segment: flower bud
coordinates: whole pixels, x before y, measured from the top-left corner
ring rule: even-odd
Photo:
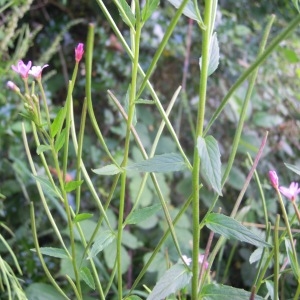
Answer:
[[[79,43],[77,47],[75,49],[75,59],[77,63],[80,62],[80,61],[82,58],[84,51],[84,45],[83,43]]]
[[[272,186],[276,189],[278,188],[279,182],[278,177],[276,171],[272,170],[270,171],[269,172],[269,178]]]
[[[11,81],[8,81],[6,85],[7,85],[8,88],[17,93],[20,93],[20,89],[18,88],[16,84]]]

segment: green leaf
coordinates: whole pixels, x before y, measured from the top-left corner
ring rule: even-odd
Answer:
[[[112,243],[112,242],[115,238],[115,236],[111,231],[107,230],[105,230],[98,235],[93,244],[91,250],[87,259],[90,259],[94,257],[100,252],[107,246]]]
[[[29,285],[29,287],[25,289],[26,297],[31,300],[63,300],[67,299],[63,296],[51,285],[43,283],[33,283]]]
[[[220,214],[214,213],[210,213],[206,218],[205,223],[208,228],[214,232],[219,234],[229,239],[233,238],[234,239],[252,244],[258,247],[263,247],[270,246],[270,244],[266,243],[263,239],[256,235],[255,234],[233,218]]]
[[[136,224],[141,222],[145,220],[153,215],[158,211],[161,209],[161,204],[155,204],[155,205],[143,208],[135,211],[129,215],[128,216],[125,221],[125,224]]]
[[[150,294],[147,298],[147,300],[159,300],[163,299],[171,294],[172,294],[188,285],[192,277],[192,273],[183,264],[179,263],[174,265],[169,269],[165,273],[158,281]]]
[[[79,222],[89,219],[93,216],[93,214],[87,213],[80,213],[82,214],[77,214],[74,218],[74,222]]]
[[[114,164],[112,164],[96,169],[91,170],[95,173],[99,175],[106,176],[115,175],[123,172],[123,170]]]
[[[183,9],[183,14],[188,17],[199,22],[203,23],[203,22],[194,5],[193,0],[189,0],[185,6],[184,11]],[[183,0],[168,0],[175,8],[180,8],[178,7],[182,4]]]
[[[146,22],[149,17],[150,17],[157,7],[159,3],[160,0],[146,0],[146,3],[142,10],[142,21],[145,22]]]
[[[198,136],[197,143],[198,153],[201,160],[200,167],[201,165],[201,173],[204,178],[211,187],[220,195],[222,195],[221,177],[221,166],[220,153],[217,141],[211,136],[208,136],[204,138]]]
[[[222,285],[218,284],[208,284],[202,288],[201,293],[199,299],[208,300],[218,300],[222,299],[239,300],[247,300],[251,299],[258,300],[262,300],[265,298],[255,295],[254,298],[251,298],[251,293],[241,289],[231,287],[231,286]]]
[[[60,248],[48,247],[42,247],[41,246],[40,251],[43,255],[51,256],[51,257],[68,259],[69,257],[65,250]],[[36,249],[31,249],[31,251],[36,252]]]
[[[119,12],[121,17],[126,24],[130,27],[134,27],[135,25],[135,17],[130,7],[126,1],[127,0],[120,0],[119,3],[120,6],[118,6]]]
[[[297,265],[297,260],[294,255],[292,247],[289,239],[285,238],[285,246],[287,254],[293,273],[296,278],[299,278],[300,274],[300,270],[298,264]]]
[[[37,148],[36,153],[39,155],[44,152],[50,150],[51,150],[51,146],[47,145],[39,145]]]
[[[294,165],[288,164],[289,163],[284,163],[286,167],[293,171],[294,172],[298,175],[300,175],[300,168]]]
[[[65,192],[67,192],[67,193],[72,191],[74,190],[81,185],[84,181],[83,180],[75,181],[76,180],[68,182],[67,182],[64,187]]]
[[[65,127],[57,137],[55,141],[54,147],[56,152],[60,152],[59,151],[63,146],[65,142],[66,136],[66,129]]]
[[[219,52],[219,47],[216,33],[214,33],[211,39],[209,50],[209,57],[208,72],[207,76],[209,76],[214,73],[214,71],[218,68],[220,55]],[[200,68],[201,70],[202,60],[202,56],[199,61]]]
[[[44,191],[49,193],[54,196],[57,197],[61,198],[61,195],[59,193],[51,183],[48,179],[37,176],[32,175],[35,179],[36,181],[40,183],[41,186]]]
[[[82,267],[80,270],[80,276],[82,279],[91,289],[95,290],[95,284],[94,279],[88,267]]]
[[[134,163],[126,167],[127,170],[135,170],[141,172],[156,172],[160,173],[169,172],[173,172],[183,170],[187,167],[182,157],[178,154],[172,153],[170,153],[168,154],[157,155],[147,160],[145,160],[139,163]]]
[[[64,106],[63,108],[61,108],[53,121],[51,125],[51,137],[54,138],[58,132],[62,129],[63,123],[65,119],[66,110]]]

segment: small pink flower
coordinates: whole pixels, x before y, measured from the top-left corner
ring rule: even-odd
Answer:
[[[7,85],[7,87],[15,92],[19,93],[20,91],[20,90],[17,86],[16,84],[11,81],[8,81],[6,85]]]
[[[47,64],[41,67],[42,66],[32,66],[31,71],[30,69],[29,74],[33,76],[37,79],[40,79],[42,74],[42,70],[50,65]]]
[[[26,66],[22,60],[19,60],[17,66],[12,65],[12,69],[19,74],[20,74],[23,79],[27,79],[28,78],[28,74],[31,67],[32,63],[33,62],[29,61]]]
[[[278,188],[279,182],[278,177],[276,171],[272,170],[270,171],[269,172],[269,178],[272,186],[276,189]]]
[[[185,255],[182,255],[182,257],[187,266],[189,266],[191,263],[192,261],[193,260]]]
[[[80,62],[80,60],[81,60],[84,53],[84,45],[83,43],[79,43],[77,47],[75,49],[75,58],[76,62]]]
[[[289,188],[281,186],[279,188],[280,192],[290,200],[294,202],[297,196],[300,192],[300,188],[298,188],[298,183],[292,182],[289,187]]]
[[[206,270],[207,269],[209,265],[208,261],[204,261],[203,263],[204,257],[204,255],[203,254],[199,254],[198,262],[201,266],[204,262],[204,269]]]

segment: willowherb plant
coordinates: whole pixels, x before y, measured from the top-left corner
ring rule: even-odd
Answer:
[[[108,95],[124,119],[125,129],[122,157],[116,157],[108,145],[95,115],[92,94],[92,71],[94,40],[94,24],[89,24],[87,44],[80,43],[75,49],[75,65],[72,77],[69,82],[66,103],[53,119],[42,82],[42,70],[49,65],[37,66],[19,61],[12,69],[20,75],[24,83],[24,92],[11,81],[6,85],[19,95],[23,101],[27,112],[24,116],[31,121],[37,153],[45,171],[44,178],[39,175],[28,145],[26,131],[23,125],[23,139],[32,174],[36,181],[38,191],[45,213],[60,246],[40,247],[34,206],[31,202],[31,224],[36,253],[49,281],[64,299],[86,299],[87,295],[94,295],[98,299],[140,299],[145,298],[149,300],[172,299],[174,294],[180,299],[262,299],[269,296],[278,300],[279,285],[278,281],[285,268],[280,268],[279,247],[284,242],[288,259],[291,265],[290,273],[294,276],[296,284],[294,299],[298,299],[300,292],[300,273],[291,225],[295,218],[290,220],[286,212],[281,193],[290,199],[299,215],[295,199],[299,192],[298,185],[294,184],[288,188],[279,187],[276,171],[269,172],[271,184],[277,192],[285,224],[284,232],[279,237],[279,216],[276,221],[272,237],[265,201],[262,195],[266,230],[264,237],[259,236],[238,221],[237,217],[243,197],[254,173],[262,192],[259,176],[255,172],[267,140],[267,132],[263,138],[260,148],[250,169],[249,174],[229,217],[215,210],[225,184],[231,171],[244,125],[247,108],[249,104],[259,67],[281,41],[300,23],[299,15],[266,47],[267,41],[274,17],[270,18],[264,33],[257,58],[230,89],[209,121],[205,123],[205,114],[208,79],[219,66],[220,51],[214,25],[217,11],[218,0],[206,1],[202,12],[197,1],[180,0],[169,0],[177,9],[146,71],[140,66],[140,42],[142,38],[144,25],[159,6],[159,0],[131,1],[131,6],[125,1],[113,1],[130,32],[130,43],[126,41],[103,1],[96,0],[131,61],[131,78],[126,95],[125,105],[109,90]],[[199,54],[199,67],[200,71],[197,114],[194,126],[192,158],[188,157],[169,119],[169,115],[181,91],[179,86],[165,111],[151,82],[151,76],[182,14],[195,21],[202,39],[202,48]],[[212,273],[214,260],[228,239],[248,243],[257,248],[252,262],[257,262],[256,275],[250,292],[218,282]],[[133,282],[126,282],[124,274],[124,246],[128,227],[132,227],[157,214],[161,214],[167,226],[145,263],[137,271]],[[249,82],[236,130],[230,154],[223,174],[218,140],[213,136],[207,134],[235,91],[247,78]],[[88,171],[82,154],[84,145],[85,126],[87,114],[100,144],[110,162],[92,171],[99,176],[111,176],[112,180],[104,203]],[[172,216],[168,202],[162,191],[161,184],[157,173],[167,173],[181,171],[189,173],[190,193],[179,207],[176,215]],[[160,125],[153,140],[151,149],[147,152],[137,130],[140,121],[136,121],[136,105],[155,105],[160,117]],[[153,286],[142,285],[144,276],[160,253],[170,235],[177,259],[166,258],[167,269]],[[77,133],[75,126],[73,107],[73,92],[80,63],[84,54],[86,83],[80,127]],[[191,210],[192,236],[190,255],[183,253],[176,226],[187,210]],[[85,222],[93,217],[92,213],[84,211],[81,201],[83,184],[87,187],[98,210],[98,219],[92,231],[87,235],[84,229]],[[60,259],[73,270],[63,274],[71,290],[63,287],[45,263],[44,255]],[[165,127],[178,148],[176,153],[156,154],[156,149]],[[129,212],[125,212],[130,176],[137,173],[142,175],[136,198]],[[142,208],[138,205],[149,178],[160,203]],[[49,193],[60,202],[59,207],[67,225],[67,234],[60,229],[47,199]],[[200,219],[202,186],[208,186],[214,193],[210,200],[211,205],[205,215]],[[68,177],[71,140],[76,154],[76,177]],[[114,223],[109,215],[112,199],[118,197],[118,220]],[[137,162],[131,162],[130,156],[134,148],[132,136],[143,158]],[[200,236],[204,228],[210,231],[203,253],[200,253]],[[102,252],[110,256],[111,265],[104,267]],[[271,277],[267,271],[274,259],[274,271]],[[75,194],[74,206],[69,203],[69,194]],[[35,79],[30,87],[29,74]],[[220,235],[213,246],[215,234]]]

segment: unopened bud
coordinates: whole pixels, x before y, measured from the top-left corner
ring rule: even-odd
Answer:
[[[6,85],[7,85],[7,87],[17,93],[20,93],[20,89],[18,88],[16,84],[11,81],[8,81]]]

